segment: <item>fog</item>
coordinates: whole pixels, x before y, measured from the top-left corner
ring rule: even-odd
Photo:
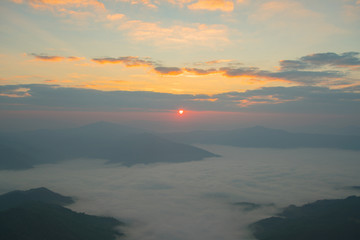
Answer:
[[[106,160],[96,159],[79,159],[53,164],[39,165],[32,169],[21,171],[0,171],[0,192],[4,193],[15,189],[23,190],[43,186],[61,194],[75,197],[78,201],[69,207],[74,210],[98,215],[113,216],[127,223],[125,230],[128,240],[218,240],[253,239],[247,230],[247,225],[259,219],[270,216],[290,204],[301,204],[327,198],[342,198],[359,193],[346,187],[360,184],[360,171],[359,152],[329,149],[257,149],[228,147],[212,145],[201,145],[200,147],[223,157],[217,158],[210,158],[200,161],[181,163],[167,163],[127,167],[111,164],[105,164]],[[265,205],[261,208],[251,211],[245,211],[240,207],[233,204],[237,202],[251,202]]]

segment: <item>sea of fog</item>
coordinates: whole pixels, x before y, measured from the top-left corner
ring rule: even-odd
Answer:
[[[69,207],[74,210],[90,214],[112,216],[129,224],[125,229],[128,240],[247,240],[252,239],[247,229],[247,225],[259,219],[270,216],[290,204],[302,204],[321,199],[342,198],[352,195],[359,195],[360,191],[351,190],[348,186],[360,186],[360,152],[328,149],[257,149],[229,147],[212,145],[199,146],[223,157],[211,158],[202,161],[179,163],[166,163],[125,167],[120,165],[106,164],[104,160],[79,159],[53,164],[40,165],[30,170],[18,171],[0,171],[0,194],[15,189],[24,190],[43,186],[61,194],[75,197],[78,201]],[[244,211],[241,206],[233,204],[238,202],[250,202],[265,205],[253,211]]]

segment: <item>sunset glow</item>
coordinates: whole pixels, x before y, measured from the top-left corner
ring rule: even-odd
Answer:
[[[0,47],[0,111],[53,111],[77,111],[102,112],[123,112],[134,109],[145,116],[148,111],[162,119],[162,112],[173,112],[180,104],[200,114],[206,111],[220,112],[243,112],[255,114],[313,114],[312,122],[318,119],[314,114],[321,114],[321,119],[326,119],[326,115],[337,116],[336,121],[343,118],[343,125],[359,122],[360,50],[358,42],[360,31],[358,25],[360,13],[359,0],[321,0],[314,2],[299,0],[254,1],[248,0],[128,1],[107,0],[63,1],[7,0],[0,2],[0,14],[2,39]],[[23,93],[17,89],[29,89]],[[177,116],[185,113],[177,110]],[[331,125],[334,118],[326,122]]]

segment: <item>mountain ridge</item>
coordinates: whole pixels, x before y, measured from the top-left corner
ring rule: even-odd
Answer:
[[[267,128],[260,126],[253,127],[230,130],[210,131],[199,131],[176,133],[169,133],[161,135],[171,140],[191,144],[213,144],[234,146],[241,147],[268,148],[332,148],[352,150],[360,150],[360,136],[352,135],[315,134],[307,133],[294,133],[283,130]]]
[[[218,155],[188,144],[175,142],[153,134],[144,132],[143,130],[131,128],[113,123],[101,122],[70,129],[30,131],[9,135],[13,140],[11,142],[7,141],[8,135],[0,136],[0,147],[3,145],[15,150],[8,152],[0,152],[0,169],[26,169],[38,164],[47,163],[55,163],[64,160],[68,160],[78,158],[87,158],[106,159],[110,163],[120,163],[126,166],[131,166],[137,164],[145,164],[161,162],[183,162],[201,160],[208,157],[217,157]]]

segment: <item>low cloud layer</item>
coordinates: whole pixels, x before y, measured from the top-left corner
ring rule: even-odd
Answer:
[[[104,165],[101,160],[81,160],[64,162],[60,164],[41,165],[33,169],[22,171],[0,171],[0,194],[15,189],[28,189],[43,186],[62,194],[77,198],[77,203],[70,206],[74,210],[98,215],[113,216],[130,224],[126,231],[128,240],[163,240],[174,239],[189,240],[200,239],[215,240],[222,239],[226,240],[249,239],[249,233],[246,229],[247,225],[256,220],[270,216],[276,212],[276,207],[284,207],[290,204],[303,204],[325,198],[341,198],[358,193],[353,190],[343,187],[360,185],[358,154],[350,151],[314,149],[273,150],[265,149],[247,149],[213,146],[207,146],[208,150],[222,155],[224,157],[189,163],[169,164],[141,165],[128,168],[115,165]],[[246,212],[239,206],[232,205],[237,202],[249,202],[265,205],[256,210]]]
[[[189,110],[202,111],[212,110],[213,111],[232,111],[269,112],[298,113],[321,113],[344,114],[356,114],[360,106],[360,93],[357,92],[357,87],[353,88],[349,87],[345,89],[331,89],[323,87],[302,86],[292,87],[270,87],[242,92],[229,92],[212,95],[173,94],[139,91],[103,91],[79,88],[67,88],[56,85],[9,85],[5,86],[0,86],[0,110],[53,110],[70,111],[74,110],[83,111],[120,111],[130,109],[136,109],[140,111],[159,110],[163,111],[172,110],[182,106]],[[176,69],[161,69],[164,71],[173,71],[176,75]]]

